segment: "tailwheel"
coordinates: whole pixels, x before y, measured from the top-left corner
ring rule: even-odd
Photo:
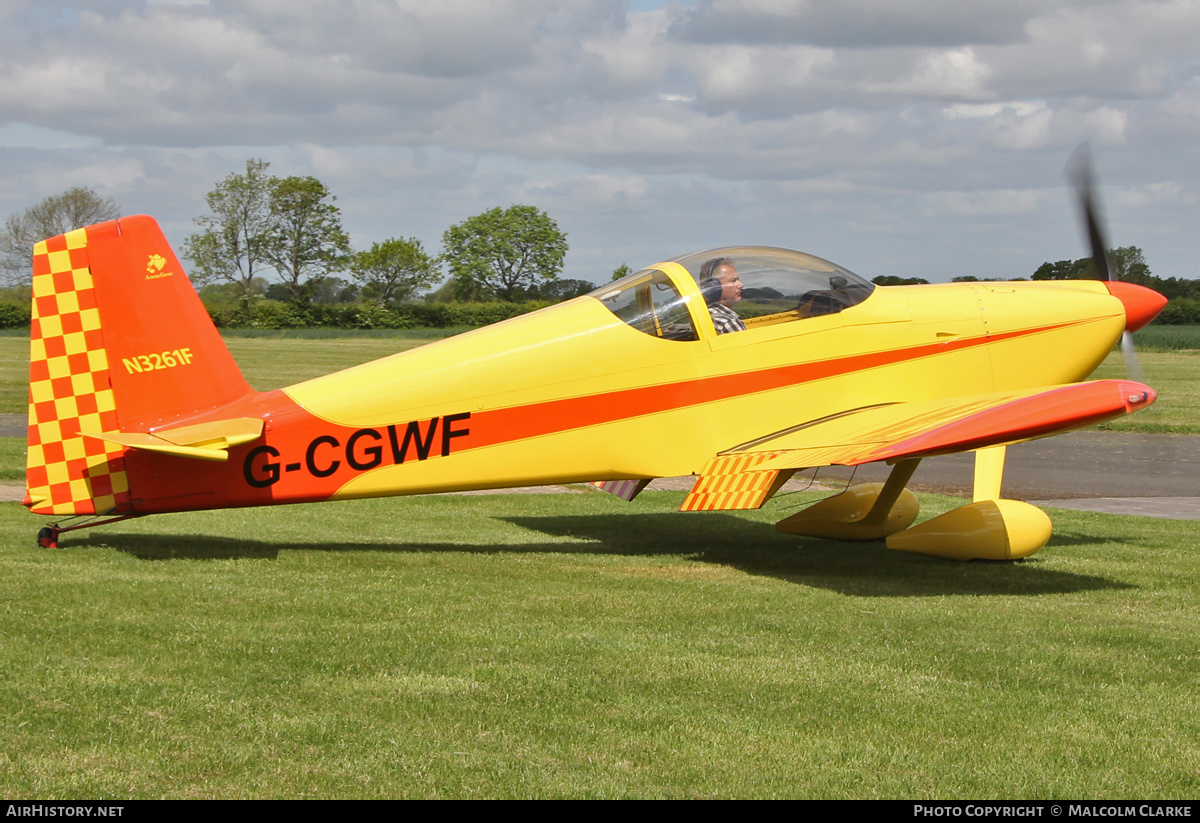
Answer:
[[[994,499],[971,503],[886,538],[887,548],[958,560],[986,559],[993,560],[1015,560],[1030,556],[1046,545],[1052,534],[1051,521],[1043,511],[1027,503],[1012,500]]]
[[[92,528],[142,516],[138,514],[126,514],[111,517],[99,516],[80,516],[76,518],[67,518],[84,521],[67,525],[63,525],[59,523],[55,523],[42,527],[37,534],[38,546],[42,548],[59,548],[58,542],[60,534],[81,529]]]

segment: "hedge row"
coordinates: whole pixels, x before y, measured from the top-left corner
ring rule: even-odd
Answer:
[[[31,309],[30,304],[0,303],[0,328],[16,328],[29,325],[31,317]]]
[[[274,301],[265,300],[253,304],[248,312],[240,308],[208,307],[210,316],[218,328],[244,328],[277,329],[320,327],[367,329],[443,328],[458,326],[478,327],[501,321],[551,305],[551,301],[533,301],[521,304],[497,302],[487,303],[413,304],[390,309],[371,304],[317,305],[302,307]],[[28,327],[31,315],[28,304],[0,303],[0,328]]]
[[[209,313],[218,328],[244,328],[277,329],[320,327],[356,329],[388,329],[441,328],[457,326],[484,326],[539,309],[552,304],[548,301],[533,301],[521,304],[497,302],[482,303],[406,304],[394,309],[385,308],[374,304],[342,304],[301,306],[267,300],[254,303],[249,309],[209,307]]]
[[[356,329],[386,329],[441,328],[460,326],[478,327],[501,321],[551,305],[551,301],[533,301],[521,304],[497,302],[480,303],[410,304],[389,310],[374,304],[347,304],[298,306],[271,300],[262,300],[253,304],[248,312],[238,307],[208,307],[209,315],[218,328],[242,328],[279,329],[321,327]],[[16,328],[29,326],[31,314],[30,305],[0,302],[0,328]]]
[[[356,329],[392,329],[443,328],[457,326],[478,327],[501,321],[550,305],[549,301],[533,301],[521,304],[497,302],[483,303],[407,304],[395,309],[384,308],[374,304],[347,304],[299,306],[268,300],[253,303],[248,313],[240,308],[209,307],[209,313],[218,328],[243,328],[278,329],[320,327]],[[1200,325],[1200,299],[1178,298],[1170,301],[1155,321],[1156,325]],[[30,305],[0,302],[0,328],[16,328],[28,326],[30,322]]]
[[[1200,324],[1200,300],[1189,298],[1177,298],[1169,301],[1167,305],[1154,321],[1155,325],[1191,325]]]

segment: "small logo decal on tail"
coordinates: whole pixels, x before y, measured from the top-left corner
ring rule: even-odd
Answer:
[[[149,280],[172,276],[175,273],[171,271],[162,271],[168,261],[164,257],[158,254],[150,254],[146,268],[147,272],[145,279]]]

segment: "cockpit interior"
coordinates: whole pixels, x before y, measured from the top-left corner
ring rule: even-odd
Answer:
[[[837,313],[867,300],[875,287],[870,281],[820,257],[780,248],[747,246],[719,248],[685,255],[629,275],[605,285],[590,294],[629,325],[649,335],[669,340],[694,341],[703,336],[697,322],[707,309],[716,317],[714,306],[719,303],[734,314],[745,330]],[[736,287],[727,285],[736,278]]]

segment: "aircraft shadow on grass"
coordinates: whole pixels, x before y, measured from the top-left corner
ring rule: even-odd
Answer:
[[[1032,595],[1126,588],[1130,585],[1101,577],[1045,568],[1044,561],[1028,560],[1018,563],[981,561],[955,562],[886,549],[881,540],[848,545],[834,541],[764,533],[761,524],[731,515],[710,514],[703,517],[682,518],[675,514],[619,514],[514,516],[497,519],[556,540],[517,542],[499,545],[459,543],[390,543],[351,541],[318,541],[289,545],[255,539],[205,535],[151,535],[108,532],[97,544],[146,560],[275,558],[282,551],[435,553],[567,553],[642,556],[680,556],[696,562],[722,565],[747,573],[857,596],[927,596],[999,594]],[[1104,542],[1100,537],[1080,535],[1055,540],[1079,544]]]

